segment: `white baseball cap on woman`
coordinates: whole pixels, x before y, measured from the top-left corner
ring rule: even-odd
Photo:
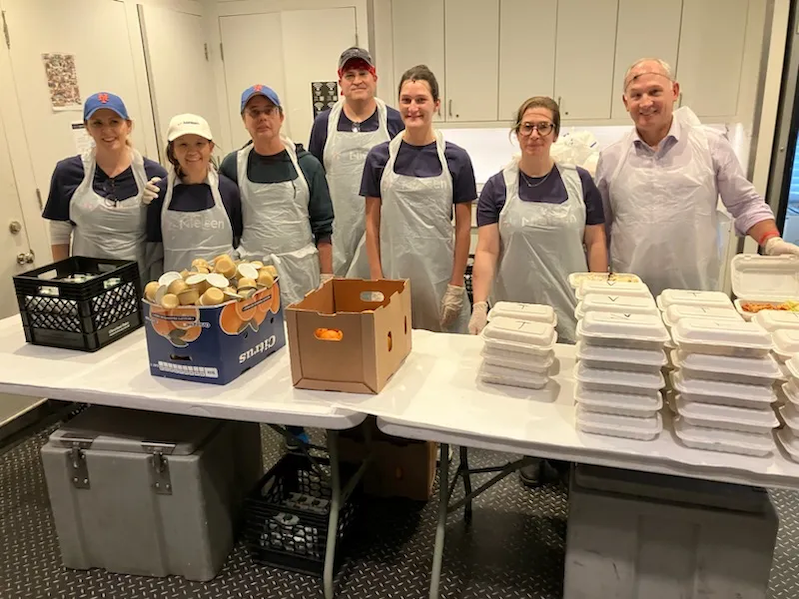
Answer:
[[[191,114],[181,114],[172,118],[169,125],[167,133],[167,141],[171,142],[181,136],[189,134],[194,134],[209,140],[213,139],[208,122],[203,118],[197,115]]]

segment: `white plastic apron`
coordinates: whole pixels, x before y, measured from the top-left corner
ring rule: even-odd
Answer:
[[[720,266],[717,206],[718,193],[714,169],[706,134],[694,113],[684,106],[673,113],[680,126],[681,136],[687,138],[687,150],[691,155],[690,161],[672,166],[668,152],[657,160],[651,156],[651,166],[634,168],[627,163],[628,154],[624,154],[610,181],[609,194],[614,218],[611,233],[610,259],[614,271],[636,273],[648,285],[655,297],[666,288],[705,290],[717,289]],[[625,147],[632,147],[635,131],[629,134]]]
[[[453,189],[452,180],[444,153],[445,144],[441,132],[436,132],[436,146],[443,173],[435,177],[423,178],[401,175],[394,172],[395,160],[402,141],[400,134],[389,143],[389,158],[381,179],[381,260],[384,277],[391,279],[411,279],[412,323],[413,328],[458,333],[467,333],[470,308],[465,288],[463,292],[463,308],[459,316],[444,330],[441,326],[441,303],[451,279],[454,260],[454,232],[452,224]]]
[[[95,148],[86,152],[81,156],[84,170],[84,178],[74,193],[70,202],[70,219],[75,225],[72,244],[72,255],[99,258],[137,261],[140,275],[145,274],[144,255],[146,235],[146,206],[141,202],[147,179],[143,157],[138,151],[131,149],[131,168],[138,190],[137,195],[114,202],[108,201],[94,191],[93,184],[96,168]]]
[[[262,260],[275,266],[281,279],[281,294],[287,305],[302,300],[306,293],[318,287],[320,282],[320,266],[318,253],[310,225],[308,206],[310,195],[309,186],[298,163],[295,145],[286,138],[281,138],[297,174],[295,180],[269,184],[254,183],[247,178],[248,157],[253,148],[251,144],[237,152],[237,175],[242,198],[243,233],[238,251],[242,258]]]
[[[519,192],[519,162],[516,158],[502,170],[506,188],[506,200],[499,217],[499,230],[501,249],[500,258],[491,301],[508,301],[552,305],[557,315],[558,342],[575,343],[576,320],[574,313],[577,301],[567,278],[572,272],[584,272],[588,269],[584,247],[586,211],[581,180],[575,166],[555,164],[567,191],[567,200],[560,204],[522,201]]]
[[[361,181],[366,157],[371,148],[390,139],[387,124],[387,109],[384,102],[376,98],[379,126],[375,132],[344,132],[336,130],[343,109],[344,101],[340,100],[332,108],[329,115],[327,137],[323,156],[326,173],[335,215],[332,240],[334,273],[338,276],[346,276],[358,246],[365,235],[365,209],[364,198],[359,195]],[[369,278],[368,265],[365,271],[351,275],[360,278]]]
[[[161,212],[161,225],[163,244],[165,272],[189,269],[193,260],[199,258],[210,260],[221,254],[232,254],[232,245],[233,233],[232,226],[220,194],[218,173],[210,166],[205,183],[210,187],[214,203],[211,208],[194,212],[180,212],[169,209],[178,177],[172,168],[169,173],[167,189]]]

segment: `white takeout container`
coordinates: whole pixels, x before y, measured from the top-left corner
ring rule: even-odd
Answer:
[[[767,356],[772,346],[770,334],[754,323],[733,321],[724,319],[720,320],[684,318],[676,322],[672,330],[672,337],[679,349],[691,352],[754,358]]]
[[[499,317],[546,323],[553,327],[557,326],[557,318],[554,309],[548,305],[501,301],[493,305],[486,318],[491,321]]]
[[[698,318],[718,320],[728,320],[741,321],[742,319],[732,306],[726,307],[707,307],[678,304],[673,304],[667,308],[663,315],[663,319],[666,326],[670,328],[674,326],[676,322],[684,318]]]
[[[674,420],[674,429],[675,433],[682,443],[691,448],[727,453],[755,456],[767,456],[776,449],[771,431],[760,433],[746,433],[737,431],[699,427],[687,423],[683,418],[678,416]]]
[[[764,409],[747,409],[685,400],[682,396],[677,395],[674,401],[677,413],[682,416],[686,423],[696,426],[755,433],[768,432],[780,424],[772,408]]]
[[[789,329],[783,329],[772,332],[773,346],[773,351],[777,359],[785,364],[793,355],[799,353],[799,330]]]
[[[643,282],[617,282],[613,280],[604,280],[596,281],[586,280],[581,283],[580,287],[576,289],[576,298],[582,300],[587,295],[597,293],[605,295],[610,294],[621,296],[652,297],[650,290]]]
[[[669,335],[661,319],[657,316],[637,314],[623,314],[600,312],[591,312],[578,322],[577,329],[577,335],[578,339],[587,341],[590,345],[597,345],[637,349],[662,349],[664,343],[669,340]]]
[[[676,370],[670,374],[670,381],[673,388],[687,400],[743,407],[749,407],[768,406],[777,399],[772,386],[750,385],[735,383],[729,383],[699,379],[686,378],[681,370]]]
[[[799,439],[794,432],[787,428],[777,431],[776,437],[791,459],[796,462],[799,462]]]
[[[483,363],[478,373],[478,377],[482,382],[517,387],[533,389],[541,389],[545,387],[550,380],[548,376]]]
[[[556,361],[554,351],[544,356],[533,356],[521,353],[490,348],[484,346],[481,354],[483,358],[483,363],[491,365],[514,369],[530,373],[542,375],[547,375]]]
[[[652,373],[615,370],[602,370],[590,368],[583,362],[578,362],[574,371],[574,377],[584,390],[612,393],[634,393],[644,391],[657,392],[665,386],[663,374],[659,371]]]
[[[589,345],[579,341],[576,346],[576,358],[590,368],[610,370],[618,370],[642,372],[658,372],[663,367],[667,365],[666,353],[662,349],[644,350],[610,347],[598,345]]]
[[[571,273],[568,278],[570,286],[575,290],[579,289],[581,285],[584,281],[602,281],[629,282],[640,283],[641,279],[637,275],[629,273],[610,273],[588,272],[581,272],[577,273]]]
[[[736,307],[745,319],[752,319],[755,314],[743,311],[741,304],[749,301],[760,302],[773,302],[780,303],[791,300],[799,302],[799,256],[763,256],[755,254],[738,254],[731,261],[731,282],[732,290],[736,297]]]
[[[790,402],[779,408],[780,417],[785,424],[793,431],[799,433],[799,408],[798,406]]]
[[[781,378],[782,374],[775,360],[769,355],[763,358],[743,358],[705,354],[692,353],[680,350],[674,350],[671,355],[672,364],[683,372],[685,377],[723,382],[770,386],[777,380]]]
[[[594,311],[609,312],[617,313],[644,314],[659,316],[660,313],[652,297],[624,296],[609,294],[592,293],[585,296],[583,300],[579,302],[575,310],[575,317],[579,319],[583,318],[586,313]]]
[[[783,329],[799,329],[799,312],[795,312],[774,310],[765,310],[754,314],[751,320],[766,330],[772,332]]]
[[[556,334],[554,328],[551,324],[503,317],[496,317],[486,325],[482,334],[484,339],[490,339],[506,341],[537,347],[547,347],[553,345],[556,341]]]
[[[732,302],[728,296],[722,292],[718,291],[702,291],[675,289],[666,289],[657,297],[657,305],[662,311],[666,311],[671,305],[684,305],[711,308],[733,308]]]
[[[662,430],[662,416],[657,412],[654,417],[643,418],[626,416],[622,416],[592,412],[583,409],[578,405],[576,416],[577,430],[586,433],[606,436],[626,438],[647,441],[655,440]]]
[[[648,418],[653,417],[663,406],[662,395],[658,392],[650,394],[610,393],[588,390],[578,383],[575,393],[575,401],[583,410],[614,415]]]

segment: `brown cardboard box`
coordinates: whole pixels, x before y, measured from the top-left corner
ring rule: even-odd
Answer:
[[[411,350],[411,315],[410,282],[406,280],[387,280],[333,279],[309,294],[301,301],[286,308],[285,315],[287,323],[293,386],[302,388],[360,393],[378,393],[401,365]],[[340,339],[323,339],[318,337],[322,328],[340,331]]]

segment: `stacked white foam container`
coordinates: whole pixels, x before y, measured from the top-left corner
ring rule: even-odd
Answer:
[[[556,361],[554,349],[557,339],[555,328],[558,320],[551,306],[510,302],[497,302],[487,316],[489,321],[482,334],[484,345],[482,352],[483,361],[477,376],[482,382],[534,389],[544,388],[549,381]]]
[[[583,281],[576,293],[580,302],[576,308],[578,343],[576,349],[577,362],[574,375],[577,383],[575,397],[577,406],[576,425],[579,431],[594,434],[646,440],[655,440],[662,430],[662,419],[660,413],[664,380],[661,370],[667,361],[663,349],[668,336],[649,289],[642,283],[619,283],[612,281],[588,281]]]
[[[786,360],[786,369],[789,377],[787,382],[781,387],[787,402],[779,409],[782,420],[786,426],[777,432],[777,438],[792,460],[799,462],[799,353]]]
[[[777,364],[770,355],[771,341],[769,334],[757,324],[745,322],[736,312],[729,298],[720,292],[665,290],[658,299],[659,306],[665,310],[664,319],[670,329],[675,348],[670,358],[675,370],[670,375],[670,381],[675,393],[671,400],[672,410],[678,414],[674,421],[675,434],[686,446],[714,451],[759,456],[767,455],[774,450],[772,429],[779,424],[771,405],[776,399],[772,386],[781,374]]]

